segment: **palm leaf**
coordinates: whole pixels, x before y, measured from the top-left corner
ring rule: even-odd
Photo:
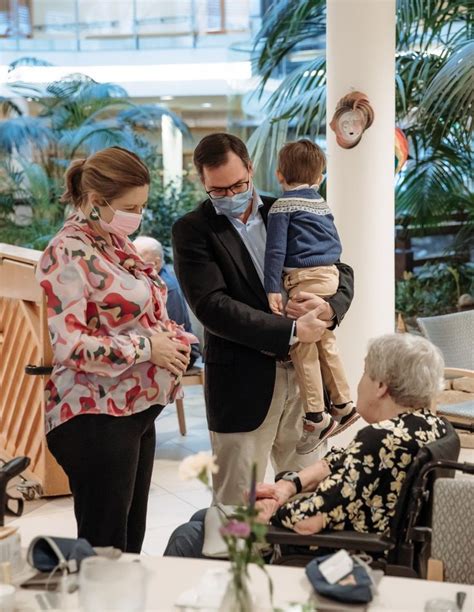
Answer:
[[[115,98],[122,99],[128,98],[128,93],[122,86],[112,83],[99,83],[91,79],[81,87],[79,89],[77,93],[77,100],[86,102],[92,99],[106,100],[110,100]]]
[[[422,52],[410,51],[412,52],[398,52],[396,58],[396,106],[399,117],[403,117],[414,107],[418,107],[428,84],[440,69],[445,61],[445,52],[441,55]]]
[[[16,163],[13,163],[12,158],[8,157],[0,160],[0,213],[2,216],[12,211],[15,203],[19,200],[23,199],[23,192],[22,188],[23,178],[23,172]]]
[[[45,90],[43,87],[20,81],[13,82],[9,82],[8,87],[13,91],[15,95],[20,96],[26,98],[30,98],[36,102],[40,102],[45,94]]]
[[[425,121],[428,125],[437,122],[442,122],[444,132],[449,131],[453,124],[460,123],[467,131],[472,131],[472,120],[474,96],[474,41],[468,41],[458,46],[458,47],[431,80],[420,102],[420,121]]]
[[[37,208],[47,209],[50,203],[51,189],[50,180],[44,168],[40,165],[36,163],[32,163],[28,160],[22,160],[21,165],[23,173],[24,183],[23,187],[28,193],[28,199],[33,206]]]
[[[448,46],[456,43],[460,38],[464,39],[468,38],[472,27],[468,3],[464,0],[397,0],[397,49],[402,50],[409,50],[414,49],[422,52],[427,50],[432,46]],[[452,29],[455,22],[457,31],[453,34]]]
[[[33,145],[40,149],[47,147],[54,138],[53,134],[40,118],[35,117],[21,116],[0,122],[0,150],[10,154],[16,151],[20,152],[28,146]]]
[[[102,149],[113,146],[121,146],[133,150],[135,149],[134,142],[133,133],[112,120],[94,123],[96,124],[86,125],[76,129],[63,132],[58,142],[59,147],[65,152],[65,157],[71,159],[76,156],[81,152],[86,155],[92,154]]]
[[[74,73],[63,77],[57,81],[49,83],[46,88],[46,94],[56,103],[69,100],[72,97],[76,96],[80,90],[90,84],[96,82],[90,77],[81,73]]]
[[[19,106],[12,100],[6,97],[0,96],[0,112],[4,117],[15,116],[22,116],[23,113]]]
[[[23,57],[14,61],[9,65],[8,70],[9,73],[14,72],[16,68],[23,66],[32,66],[36,67],[43,66],[53,66],[53,64],[45,60],[33,57]]]
[[[269,99],[265,107],[271,112],[283,105],[287,105],[289,100],[296,96],[321,87],[324,87],[326,83],[326,62],[325,57],[320,56],[311,61],[305,63],[297,69],[292,72],[279,86]]]
[[[296,138],[302,135],[314,137],[320,133],[325,123],[326,109],[326,77],[324,57],[318,57],[313,60],[304,64],[285,79],[270,97],[264,108],[268,116],[255,131],[249,140],[249,145],[256,168],[264,158],[264,148],[270,141],[272,144],[264,163],[269,166],[272,177],[275,164],[276,151],[283,145],[287,138],[289,126],[294,126]]]
[[[419,223],[426,224],[447,218],[453,210],[459,211],[463,209],[463,203],[468,197],[468,190],[466,186],[466,178],[469,165],[469,157],[458,151],[447,144],[442,144],[438,149],[425,151],[423,158],[410,161],[407,169],[401,176],[396,188],[396,208],[398,214],[407,214],[416,218]]]
[[[261,91],[275,69],[283,62],[288,59],[289,53],[296,50],[301,46],[315,48],[317,39],[325,34],[325,10],[326,4],[325,0],[279,0],[271,5],[263,20],[263,25],[257,36],[254,50],[256,54],[254,61],[255,67],[261,77]]]
[[[265,182],[270,183],[274,182],[274,174],[276,158],[276,154],[287,139],[288,127],[288,122],[284,120],[280,120],[277,124],[272,124],[270,120],[265,120],[260,125],[253,133],[247,141],[247,145],[251,159],[253,160],[254,167],[260,172],[265,172]]]
[[[166,108],[157,104],[149,104],[135,105],[131,104],[128,108],[120,112],[117,117],[118,121],[135,128],[150,129],[161,129],[161,120],[164,115],[170,117],[174,124],[186,137],[191,138],[191,134],[187,125],[179,116]]]

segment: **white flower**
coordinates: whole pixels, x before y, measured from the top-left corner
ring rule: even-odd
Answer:
[[[183,480],[189,480],[202,477],[207,477],[208,473],[214,474],[218,472],[218,467],[215,461],[216,457],[206,452],[200,452],[185,458],[181,463],[179,467],[179,477]]]

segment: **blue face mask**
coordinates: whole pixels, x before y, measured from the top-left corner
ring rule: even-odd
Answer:
[[[241,216],[246,210],[249,204],[249,200],[251,199],[253,190],[253,185],[248,190],[242,193],[236,194],[230,197],[226,196],[218,199],[211,198],[214,205],[220,214],[237,218]]]

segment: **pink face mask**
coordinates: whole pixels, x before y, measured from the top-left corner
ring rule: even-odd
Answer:
[[[108,223],[100,218],[99,223],[104,230],[121,236],[127,236],[133,234],[140,226],[142,219],[142,214],[132,213],[128,213],[120,210],[116,210],[111,207],[107,201],[105,202],[113,212],[113,219]]]

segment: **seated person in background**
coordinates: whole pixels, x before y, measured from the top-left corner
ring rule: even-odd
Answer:
[[[143,236],[138,236],[133,243],[139,254],[145,262],[154,266],[157,272],[167,287],[168,292],[166,306],[169,318],[179,324],[184,326],[185,331],[193,333],[187,305],[184,297],[172,267],[164,264],[164,252],[162,244],[157,240],[151,237]],[[188,370],[193,367],[197,359],[201,357],[200,349],[198,344],[192,344]]]
[[[260,520],[286,527],[302,534],[313,534],[325,530],[350,530],[382,534],[388,530],[408,468],[421,447],[445,435],[446,429],[444,422],[432,412],[434,401],[443,385],[444,375],[444,363],[440,351],[426,339],[408,334],[391,334],[377,338],[370,343],[365,363],[365,369],[358,387],[357,411],[369,425],[360,430],[346,449],[333,449],[322,459],[297,473],[291,472],[280,474],[277,484],[258,483],[256,507],[260,510]],[[200,511],[189,523],[174,530],[164,555],[198,557],[202,555],[204,513]],[[295,495],[301,492],[308,494],[292,500]]]

